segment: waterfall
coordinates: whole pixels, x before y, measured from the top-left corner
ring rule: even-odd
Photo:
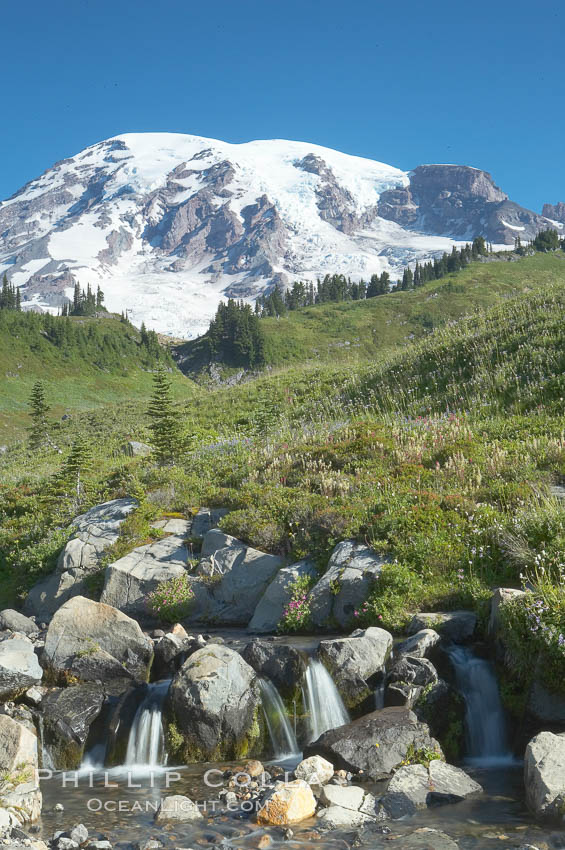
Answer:
[[[284,759],[299,753],[299,748],[282,700],[278,691],[271,681],[266,679],[259,679],[263,711],[269,734],[274,756],[277,759]]]
[[[171,680],[166,680],[148,685],[144,698],[138,708],[133,721],[128,740],[125,765],[135,765],[154,766],[166,764],[166,757],[162,719],[162,708]]]
[[[496,677],[491,664],[485,659],[479,657],[468,647],[452,646],[447,651],[455,671],[456,684],[465,701],[465,718],[467,753],[467,760],[483,767],[494,766],[512,761],[512,756],[508,746],[504,711],[501,701]]]
[[[385,698],[385,681],[384,676],[382,680],[376,687],[374,693],[375,706],[375,710],[381,710],[384,708]]]
[[[309,742],[317,740],[324,732],[338,727],[348,723],[350,718],[331,676],[323,664],[319,660],[311,659],[304,675],[303,693],[305,706],[309,715]]]

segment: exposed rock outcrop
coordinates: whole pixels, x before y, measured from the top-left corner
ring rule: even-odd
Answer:
[[[248,624],[259,601],[283,563],[281,558],[255,549],[228,535],[217,529],[213,529],[205,535],[202,546],[201,560],[194,576],[191,580],[191,585],[196,597],[193,617],[197,619],[209,619],[227,624]]]
[[[355,611],[367,597],[372,581],[379,575],[385,560],[368,547],[353,540],[347,540],[338,544],[332,553],[326,571],[311,591],[309,599],[313,623],[317,626],[328,626],[333,619],[342,627],[346,627],[353,622]]]
[[[61,605],[74,596],[85,595],[87,588],[85,580],[90,573],[98,568],[100,558],[104,551],[118,539],[120,527],[126,517],[139,506],[137,500],[124,498],[110,501],[96,506],[74,519],[72,523],[76,530],[72,537],[60,553],[55,572],[34,586],[27,595],[24,607],[26,613],[37,615],[41,620],[47,621]]]
[[[312,580],[318,575],[314,566],[310,560],[302,560],[290,566],[281,568],[276,575],[273,581],[269,584],[257,605],[248,626],[250,632],[267,633],[276,631],[278,625],[291,598],[293,584],[299,579],[308,578]]]
[[[534,238],[540,230],[550,226],[550,222],[545,218],[512,202],[494,183],[490,174],[472,167],[455,165],[420,165],[411,172],[409,186],[396,188],[382,193],[379,200],[378,211],[380,217],[391,220],[404,227],[429,233],[446,235],[454,238],[470,240],[480,235],[490,242],[512,244],[518,234],[525,240]]]

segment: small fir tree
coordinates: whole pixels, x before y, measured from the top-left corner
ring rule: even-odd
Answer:
[[[157,460],[162,463],[173,462],[178,454],[180,447],[180,418],[178,412],[173,405],[171,389],[171,380],[163,366],[160,366],[153,376],[153,392],[147,412],[151,420],[150,429],[152,433],[152,442]]]
[[[30,406],[30,416],[32,420],[32,424],[30,428],[30,441],[32,448],[37,449],[49,441],[47,415],[50,409],[46,402],[44,387],[42,381],[36,381],[33,386],[31,393],[29,402]]]

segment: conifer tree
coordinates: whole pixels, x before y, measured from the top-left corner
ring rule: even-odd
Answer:
[[[36,381],[33,386],[30,397],[30,415],[32,420],[32,424],[30,428],[30,443],[33,449],[37,449],[43,445],[48,441],[48,429],[47,414],[50,409],[45,400],[45,396],[44,387],[41,381]]]
[[[161,463],[174,462],[180,448],[180,418],[178,412],[173,405],[171,389],[171,381],[164,367],[160,366],[153,376],[153,392],[147,412],[151,420],[150,429],[152,433],[152,442],[156,459]]]

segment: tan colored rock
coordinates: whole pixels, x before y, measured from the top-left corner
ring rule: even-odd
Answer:
[[[187,822],[202,819],[203,815],[197,805],[188,797],[181,795],[172,795],[162,799],[161,805],[155,816],[155,821],[158,823],[170,821],[183,822]]]
[[[267,798],[257,814],[257,823],[266,825],[285,826],[299,823],[314,816],[316,808],[316,800],[309,785],[304,781],[299,779],[286,783],[277,783],[274,790]]]
[[[304,781],[310,785],[321,786],[325,785],[334,776],[334,767],[330,762],[320,756],[314,756],[305,759],[295,768],[295,777]]]
[[[28,781],[32,779],[38,766],[37,737],[31,730],[7,715],[0,715],[0,773],[4,776],[8,775],[12,777],[19,773],[21,779],[26,774]]]
[[[252,779],[260,776],[263,774],[264,770],[263,764],[258,760],[252,760],[245,765],[245,771]]]

